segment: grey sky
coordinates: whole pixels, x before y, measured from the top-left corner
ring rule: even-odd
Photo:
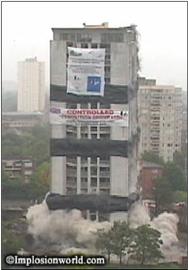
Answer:
[[[182,87],[185,91],[187,87],[187,14],[186,3],[179,2],[170,2],[166,3],[162,2],[112,3],[87,3],[43,2],[4,2],[3,5],[2,32],[3,74],[3,80],[17,80],[17,61],[21,61],[29,57],[37,56],[38,59],[46,62],[47,84],[49,76],[49,40],[52,39],[51,27],[82,27],[83,22],[90,24],[99,24],[103,22],[109,22],[110,27],[128,26],[135,23],[140,34],[140,51],[141,65],[142,69],[139,75],[157,79],[158,84],[171,84]]]

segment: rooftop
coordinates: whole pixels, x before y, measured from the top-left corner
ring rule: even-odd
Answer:
[[[143,161],[142,166],[142,168],[163,168],[163,166],[159,164],[151,162],[145,161]]]
[[[19,116],[41,116],[44,114],[41,112],[2,112],[2,116],[16,116],[14,117]]]
[[[135,30],[136,26],[137,25],[132,25],[124,27],[109,27],[109,24],[106,22],[105,22],[99,25],[88,25],[85,23],[83,23],[83,27],[77,27],[69,28],[71,27],[57,28],[52,28],[51,27],[52,31],[61,30],[82,30],[82,31],[90,29],[88,30],[108,30],[106,31],[111,30],[128,30],[130,31]]]

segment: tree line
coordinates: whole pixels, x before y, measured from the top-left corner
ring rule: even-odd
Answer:
[[[110,230],[106,231],[103,229],[97,231],[96,247],[98,251],[101,251],[107,258],[107,262],[110,263],[112,255],[116,255],[119,259],[119,263],[122,264],[124,256],[127,256],[128,258],[126,263],[128,264],[129,260],[131,259],[138,263],[142,265],[153,262],[157,262],[164,257],[160,249],[161,244],[162,246],[161,234],[158,230],[154,229],[149,225],[143,225],[136,228],[131,228],[128,222],[115,221],[112,226]]]
[[[151,152],[146,152],[142,155],[142,159],[146,161],[153,162],[162,166],[163,170],[162,176],[155,179],[155,183],[154,187],[153,192],[154,199],[156,203],[156,214],[158,214],[162,211],[167,208],[174,202],[187,201],[186,175],[185,168],[186,149],[185,152],[175,152],[173,161],[166,162],[160,157]]]
[[[50,129],[48,123],[43,125],[37,125],[32,128],[27,130],[20,134],[18,134],[11,132],[5,132],[2,136],[2,159],[16,159],[29,158],[33,161],[34,169],[33,174],[29,183],[24,183],[21,175],[15,179],[11,180],[8,173],[2,172],[2,199],[37,199],[40,197],[42,198],[49,189],[50,185],[50,153],[49,149],[50,141]]]

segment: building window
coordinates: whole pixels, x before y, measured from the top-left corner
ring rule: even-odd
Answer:
[[[97,213],[95,212],[90,212],[90,219],[91,221],[95,221],[97,218]]]
[[[66,136],[69,137],[75,137],[73,138],[77,137],[77,127],[75,126],[67,125],[66,128]]]
[[[82,157],[81,160],[81,165],[84,166],[86,165],[87,167],[88,158],[86,157]]]
[[[77,192],[76,188],[67,188],[67,190],[66,194],[68,195],[72,195],[77,194]]]
[[[81,48],[88,48],[88,43],[81,43]]]
[[[88,109],[88,103],[82,103],[81,105],[80,103],[80,108],[83,109]]]
[[[81,173],[85,174],[86,173],[88,172],[88,167],[82,167],[81,169]]]
[[[91,132],[97,132],[97,126],[91,126]]]
[[[91,170],[91,175],[97,175],[97,168],[96,167],[92,167]]]
[[[124,39],[123,33],[102,33],[101,36],[101,42],[105,42],[103,43],[110,42],[123,42],[123,37]]]
[[[110,217],[110,215],[105,213],[106,214],[102,213],[100,213],[99,212],[98,217],[99,222],[109,221]]]
[[[110,139],[110,134],[100,134],[100,139],[105,139],[103,140]]]
[[[91,103],[91,109],[97,109],[97,103]]]
[[[73,33],[61,33],[60,36],[60,40],[71,41],[75,41],[75,34]]]
[[[67,43],[67,47],[73,47],[73,42],[67,42],[66,45]]]
[[[87,138],[88,136],[88,127],[86,126],[81,126],[81,137],[83,138]]]
[[[97,187],[97,178],[92,177],[91,180],[91,186],[93,187]]]
[[[77,39],[77,42],[91,42],[92,40],[92,38],[90,34],[88,33],[77,33],[77,37],[76,35]]]
[[[105,84],[110,84],[110,78],[105,78]]]
[[[104,48],[105,49],[110,50],[110,44],[102,43],[100,44],[100,48]]]
[[[112,106],[108,103],[109,104],[104,104],[100,103],[100,108],[103,109],[110,109],[111,107]]]
[[[98,48],[98,44],[96,43],[92,43],[91,46],[91,48]]]
[[[97,164],[97,159],[92,157],[91,158],[91,165],[92,165],[96,166]]]
[[[97,139],[97,133],[92,133],[91,136],[91,138],[96,139]]]
[[[170,147],[174,144],[167,144],[168,147]]]
[[[77,104],[75,103],[66,103],[66,108],[69,109],[76,109],[77,108]]]
[[[101,133],[105,133],[109,134],[110,132],[110,127],[106,126],[108,127],[104,126],[102,126],[100,127],[100,131]]]
[[[60,39],[63,40],[68,40],[69,34],[67,33],[61,33],[60,35]]]

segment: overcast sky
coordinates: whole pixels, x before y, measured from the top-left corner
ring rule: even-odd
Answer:
[[[46,82],[49,83],[49,42],[52,38],[51,27],[82,27],[83,22],[90,24],[99,24],[103,22],[109,22],[110,27],[128,26],[135,23],[140,34],[139,43],[140,41],[140,50],[139,54],[141,61],[141,70],[140,75],[157,79],[158,84],[170,84],[179,86],[186,90],[187,86],[187,14],[186,3],[180,2],[171,2],[167,3],[161,2],[147,2],[133,3],[128,2],[120,3],[96,3],[92,2],[88,3],[44,2],[3,2],[2,35],[3,71],[3,80],[17,80],[17,62],[27,58],[37,56],[38,60],[46,62]]]

